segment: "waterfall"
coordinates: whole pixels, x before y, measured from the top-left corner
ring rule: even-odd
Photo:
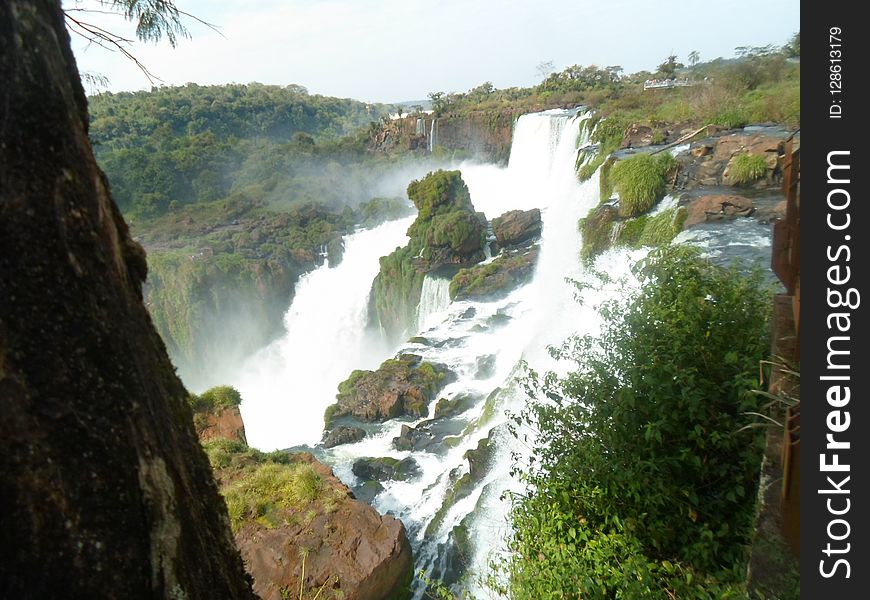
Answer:
[[[249,444],[262,450],[285,448],[300,444],[313,444],[320,440],[323,428],[323,412],[334,401],[337,385],[356,368],[375,368],[389,351],[380,347],[378,340],[366,333],[368,299],[372,282],[379,269],[378,259],[407,242],[406,230],[414,218],[405,218],[355,233],[346,237],[344,258],[335,268],[329,268],[326,264],[302,276],[296,286],[294,299],[284,318],[285,333],[282,337],[247,360],[233,384],[243,396],[241,408]]]
[[[428,144],[428,149],[430,153],[432,152],[434,147],[436,143],[437,127],[437,120],[439,119],[433,117],[430,127],[430,130]]]
[[[487,596],[474,582],[475,575],[485,575],[492,552],[498,552],[508,532],[508,504],[500,498],[505,491],[521,491],[511,473],[513,452],[522,456],[526,449],[506,431],[507,411],[519,412],[527,402],[520,383],[518,365],[522,359],[538,371],[568,369],[552,360],[547,349],[575,333],[595,333],[600,321],[594,305],[603,297],[600,292],[582,307],[575,300],[576,287],[567,279],[582,280],[584,273],[579,261],[580,237],[576,222],[598,203],[598,176],[580,185],[575,174],[577,150],[588,142],[587,114],[576,115],[574,111],[552,111],[522,116],[516,125],[508,167],[464,164],[459,165],[475,208],[491,219],[511,209],[541,208],[543,227],[538,266],[531,282],[511,292],[505,299],[491,302],[457,301],[438,311],[419,338],[398,350],[421,355],[424,360],[447,365],[457,377],[438,394],[445,399],[472,398],[471,405],[460,414],[433,420],[434,408],[416,423],[388,421],[362,442],[332,449],[325,455],[339,477],[352,486],[360,483],[351,471],[354,460],[362,456],[412,457],[420,466],[420,475],[408,481],[384,482],[384,489],[372,502],[379,511],[395,514],[405,522],[415,552],[415,569],[453,585],[463,571],[470,579],[467,585],[474,599]],[[391,442],[403,425],[428,425],[432,441],[414,451],[397,451]],[[486,437],[493,451],[481,478],[471,483],[466,452],[475,448]],[[614,276],[629,272],[630,256],[617,250],[600,257],[602,268]],[[469,547],[457,550],[457,532],[464,529]],[[422,598],[424,591],[418,584],[413,597]]]
[[[449,291],[450,279],[434,276],[427,274],[424,279],[422,287],[420,301],[417,308],[417,330],[423,332],[436,324],[441,312],[447,308],[450,302]]]

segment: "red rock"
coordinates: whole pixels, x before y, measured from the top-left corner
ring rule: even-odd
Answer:
[[[751,215],[754,211],[754,206],[751,200],[742,196],[730,195],[710,195],[699,197],[693,200],[687,205],[688,215],[684,227],[688,228],[693,225],[707,221]]]
[[[377,600],[409,596],[413,560],[410,545],[402,522],[390,516],[381,516],[370,506],[353,498],[350,490],[335,477],[331,470],[307,453],[295,454],[296,459],[310,464],[318,474],[340,497],[332,511],[318,511],[309,519],[293,519],[290,524],[269,528],[255,522],[244,526],[236,533],[236,541],[248,570],[254,579],[254,590],[264,600],[284,600],[283,590],[290,590],[293,598],[298,594],[304,562],[303,598],[313,597],[324,583],[332,598],[339,589],[343,600]]]
[[[199,438],[203,442],[216,438],[223,438],[240,441],[247,445],[243,421],[238,407],[230,407],[215,413],[196,413],[194,421]]]

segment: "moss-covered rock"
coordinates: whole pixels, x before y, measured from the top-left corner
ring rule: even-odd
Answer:
[[[579,227],[582,239],[581,258],[587,262],[612,246],[612,231],[615,223],[618,219],[618,211],[613,205],[600,205],[579,221]]]
[[[658,247],[670,243],[683,229],[688,214],[685,207],[672,208],[651,216],[644,215],[639,217],[621,222],[614,240],[614,245],[632,248],[638,248],[644,246]]]
[[[505,297],[514,289],[530,281],[533,276],[539,253],[539,247],[535,246],[530,248],[507,251],[489,263],[460,270],[452,279],[450,285],[450,299],[461,300],[467,299],[476,300],[493,300]]]
[[[455,416],[464,412],[473,406],[478,398],[470,394],[459,394],[450,399],[444,398],[439,399],[435,406],[434,415],[435,419]]]
[[[418,217],[409,228],[408,234],[411,239],[407,245],[380,259],[380,270],[373,283],[370,305],[370,319],[377,323],[390,340],[402,339],[416,322],[416,309],[419,302],[425,274],[446,266],[461,267],[475,264],[484,258],[486,222],[482,214],[474,211],[467,188],[458,171],[439,170],[409,184],[408,195],[418,210]]]
[[[335,404],[329,406],[325,414],[327,428],[336,417],[349,415],[364,421],[381,421],[405,415],[418,416],[425,414],[428,404],[443,384],[445,377],[445,370],[426,362],[418,362],[407,355],[402,358],[385,360],[376,371],[354,370],[349,377],[339,385]]]

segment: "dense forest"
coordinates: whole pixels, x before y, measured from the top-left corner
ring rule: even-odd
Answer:
[[[261,199],[277,201],[290,197],[297,201],[314,200],[337,206],[346,203],[348,198],[359,201],[351,174],[364,179],[362,186],[374,184],[358,166],[365,148],[365,129],[386,114],[389,107],[309,94],[299,85],[283,87],[257,84],[216,86],[187,85],[183,87],[162,87],[146,92],[93,95],[90,102],[90,135],[99,161],[112,183],[114,196],[123,212],[132,218],[153,217],[187,204],[210,202],[249,190]]]

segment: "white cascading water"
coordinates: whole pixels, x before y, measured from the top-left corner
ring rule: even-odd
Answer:
[[[417,308],[417,331],[422,332],[437,324],[438,315],[450,305],[449,288],[451,280],[443,277],[438,277],[427,274],[424,279],[421,291],[420,301]]]
[[[324,409],[334,401],[337,385],[355,369],[375,368],[390,350],[366,330],[368,300],[372,282],[379,269],[379,258],[408,242],[406,231],[413,219],[409,217],[346,236],[344,258],[336,267],[330,268],[327,263],[299,279],[293,301],[284,318],[285,335],[247,360],[233,384],[244,398],[241,408],[249,444],[263,451],[319,442],[322,434]]]

